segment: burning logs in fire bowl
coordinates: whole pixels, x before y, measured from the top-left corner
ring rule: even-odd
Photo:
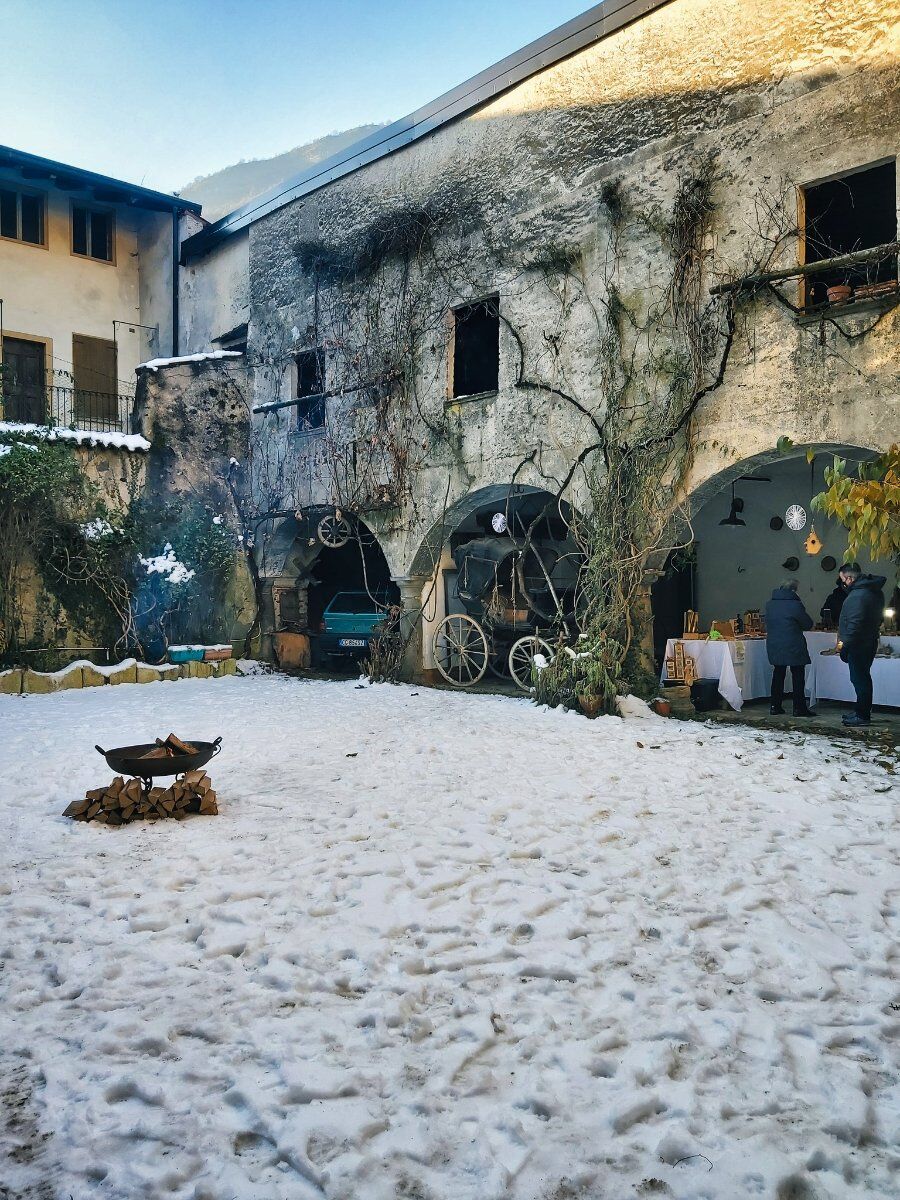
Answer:
[[[136,820],[181,819],[190,814],[215,815],[218,811],[215,791],[207,774],[202,768],[220,749],[221,737],[212,743],[183,741],[171,733],[165,741],[104,751],[100,746],[96,747],[112,768],[134,777],[126,782],[121,774],[105,787],[88,790],[83,800],[75,801],[65,809],[63,815],[82,821],[93,821],[116,826]],[[172,784],[166,788],[152,785],[153,777],[160,775],[179,776]]]

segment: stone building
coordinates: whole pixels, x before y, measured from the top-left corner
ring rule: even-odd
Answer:
[[[821,560],[804,559],[801,540],[773,520],[788,499],[806,505],[832,449],[875,452],[900,439],[897,280],[897,144],[900,131],[900,6],[896,0],[667,0],[608,0],[420,110],[188,239],[181,248],[198,303],[224,289],[215,265],[228,254],[250,272],[245,387],[257,409],[245,471],[269,519],[259,545],[259,569],[290,598],[294,619],[314,623],[328,589],[358,585],[361,570],[398,585],[407,609],[425,606],[423,665],[431,666],[428,630],[454,603],[454,543],[488,529],[498,510],[514,524],[538,497],[577,514],[591,504],[585,472],[614,392],[627,391],[649,414],[688,407],[689,447],[683,473],[661,483],[658,504],[693,519],[697,546],[689,597],[707,618],[761,605],[798,546],[804,589],[822,590]],[[362,535],[358,561],[337,567],[315,538],[318,519],[337,510]],[[725,520],[733,495],[742,502],[755,549],[734,551]],[[685,578],[659,586],[660,615],[684,605]],[[839,532],[815,518],[826,551],[841,555]],[[780,460],[774,446],[785,435],[796,447]]]

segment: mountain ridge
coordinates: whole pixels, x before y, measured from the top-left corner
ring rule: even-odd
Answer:
[[[202,204],[204,218],[209,221],[215,221],[278,184],[312,167],[372,133],[384,128],[384,124],[375,123],[358,126],[348,130],[333,132],[272,157],[240,161],[205,176],[200,176],[184,185],[179,194],[185,198]]]

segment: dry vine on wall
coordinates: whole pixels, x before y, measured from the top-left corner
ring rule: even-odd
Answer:
[[[576,448],[548,444],[538,422],[530,449],[509,482],[537,478],[551,495],[547,508],[566,519],[584,557],[574,621],[560,634],[582,633],[580,657],[562,656],[536,680],[540,699],[570,701],[579,690],[593,690],[609,701],[624,682],[639,686],[648,664],[637,651],[647,639],[647,568],[683,542],[675,531],[689,528],[683,490],[697,442],[695,424],[702,401],[723,383],[734,343],[738,307],[749,295],[731,290],[710,297],[709,284],[766,268],[785,244],[781,235],[760,239],[738,272],[725,270],[712,259],[717,164],[709,157],[697,159],[680,179],[669,213],[642,208],[613,181],[601,188],[601,233],[597,245],[560,246],[516,265],[467,196],[451,189],[421,205],[385,205],[384,214],[340,250],[315,240],[296,245],[297,262],[310,288],[310,320],[301,342],[267,354],[266,370],[284,372],[296,350],[315,345],[325,350],[329,424],[299,455],[286,438],[295,410],[270,415],[255,433],[279,463],[278,485],[256,511],[270,514],[322,501],[393,530],[425,528],[434,523],[434,479],[446,478],[445,498],[467,471],[458,427],[444,409],[448,309],[502,281],[500,319],[518,355],[516,388],[568,409],[578,428],[588,431]],[[634,248],[651,249],[656,279],[629,291],[623,281],[634,277]],[[545,327],[512,316],[530,297]],[[422,480],[427,471],[432,482],[430,513]],[[585,501],[569,510],[561,500],[575,495]]]

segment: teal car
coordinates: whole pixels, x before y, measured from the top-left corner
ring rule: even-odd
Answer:
[[[323,655],[342,657],[363,657],[367,652],[371,640],[380,634],[382,625],[389,616],[390,601],[386,593],[381,592],[371,595],[365,591],[345,591],[335,595],[325,609],[320,628],[320,648]]]

